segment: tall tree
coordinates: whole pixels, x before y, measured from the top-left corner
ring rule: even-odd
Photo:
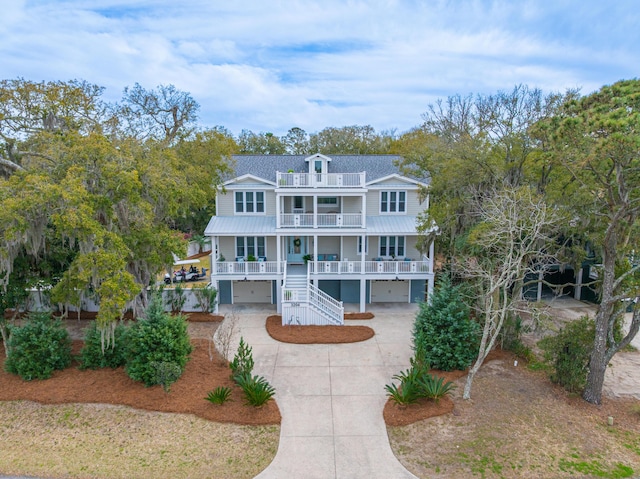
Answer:
[[[239,148],[239,152],[243,154],[251,154],[278,155],[285,154],[286,150],[286,146],[280,138],[270,132],[257,134],[248,130],[242,130],[242,131],[237,140]]]
[[[105,109],[97,94],[100,90],[80,82],[36,84],[20,80],[3,83],[2,97],[8,99],[0,107],[14,116],[0,125],[7,150],[21,154],[6,158],[17,166],[6,169],[7,177],[0,180],[0,280],[5,287],[20,258],[31,257],[38,263],[50,253],[50,244],[64,246],[69,253],[56,272],[57,279],[43,270],[41,278],[53,285],[52,295],[56,302],[79,305],[83,295],[91,294],[99,303],[99,323],[105,332],[128,306],[141,310],[147,303],[146,288],[163,268],[172,263],[172,253],[184,250],[182,234],[172,228],[190,219],[193,211],[205,209],[228,166],[227,158],[236,146],[230,135],[222,130],[203,131],[187,136],[194,109],[188,95],[171,88],[150,95],[164,100],[147,104],[148,110],[137,110],[138,128],[150,128],[133,137],[114,127],[113,117],[101,117]],[[55,111],[54,120],[46,120],[43,129],[37,111]],[[168,119],[162,101],[177,101],[178,109],[169,108]],[[145,90],[138,86],[134,90],[141,96]],[[131,120],[122,116],[120,125]]]
[[[152,139],[173,143],[177,140],[189,136],[194,130],[199,106],[189,93],[179,90],[173,85],[160,85],[155,89],[147,90],[137,83],[131,88],[125,87],[122,102],[114,109],[115,113],[111,120],[112,124],[138,139]]]
[[[489,353],[493,348],[507,318],[518,311],[523,283],[527,275],[544,271],[549,264],[557,262],[553,254],[555,234],[560,219],[553,209],[547,206],[543,199],[537,196],[527,187],[517,188],[506,188],[483,199],[478,205],[480,221],[470,231],[459,255],[453,265],[456,273],[470,281],[475,286],[478,299],[474,305],[482,327],[478,356],[468,373],[463,395],[463,399],[470,399],[473,379]]]
[[[300,155],[310,154],[314,153],[310,150],[309,141],[309,136],[302,128],[294,127],[289,130],[285,136],[283,136],[281,140],[285,146],[287,154]]]
[[[51,82],[35,82],[22,79],[0,81],[0,172],[6,177],[16,171],[31,167],[45,166],[50,168],[53,162],[47,151],[40,148],[53,135],[61,132],[76,131],[86,133],[100,127],[106,106],[100,99],[104,89],[84,81],[73,80],[66,82],[59,81]]]
[[[640,80],[627,80],[603,87],[593,94],[566,102],[560,114],[541,126],[542,130],[549,132],[553,141],[555,159],[566,168],[568,175],[559,175],[555,180],[559,185],[555,187],[556,201],[561,201],[573,212],[575,228],[590,241],[591,246],[603,262],[598,266],[600,302],[595,319],[595,341],[590,360],[587,384],[582,397],[589,402],[600,405],[605,372],[608,363],[615,354],[630,343],[640,328],[640,263],[637,257],[640,245]],[[630,303],[634,306],[629,332],[620,339],[616,339],[615,328]]]
[[[316,133],[311,134],[309,138],[309,151],[313,153],[319,152],[325,154],[353,154],[357,155],[368,154],[388,154],[393,137],[393,132],[376,133],[375,129],[369,125],[364,126],[352,125],[354,126],[334,127],[328,127]]]
[[[433,221],[438,225],[440,249],[448,256],[456,255],[456,239],[465,235],[476,222],[475,205],[490,192],[506,187],[516,188],[526,184],[538,187],[545,165],[540,154],[541,139],[530,134],[530,126],[553,115],[565,97],[573,97],[576,93],[569,91],[566,95],[552,94],[545,96],[538,90],[519,85],[509,92],[499,92],[493,95],[464,96],[456,95],[429,106],[422,126],[403,135],[393,145],[393,151],[402,155],[404,159],[403,167],[415,174],[430,177],[429,195],[431,207],[421,222],[424,229],[430,229]]]

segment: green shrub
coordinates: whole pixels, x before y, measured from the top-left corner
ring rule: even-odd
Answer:
[[[216,304],[217,291],[214,287],[209,284],[196,284],[192,286],[192,291],[196,298],[197,302],[196,307],[199,307],[203,313],[209,313],[213,312]]]
[[[385,389],[389,398],[397,404],[403,406],[414,403],[421,397],[417,385],[413,382],[405,382],[398,387],[395,384],[385,385]]]
[[[574,393],[582,392],[586,384],[588,365],[595,337],[595,328],[593,320],[587,317],[583,317],[578,320],[570,322],[554,336],[550,336],[537,343],[544,352],[544,359],[553,368],[549,378],[554,382],[560,384],[568,391]]]
[[[161,297],[156,294],[152,297],[149,307],[145,313],[145,318],[138,321],[128,329],[126,336],[126,361],[125,372],[134,380],[143,382],[147,386],[160,384],[155,363],[174,363],[180,368],[180,374],[183,372],[192,349],[187,330],[187,324],[183,316],[171,316],[163,311]]]
[[[505,320],[503,327],[500,333],[500,343],[503,350],[507,350],[513,352],[518,357],[525,360],[530,363],[536,359],[534,354],[529,347],[525,346],[521,339],[524,331],[521,318],[519,315],[515,316],[509,315]]]
[[[275,395],[275,388],[269,384],[265,378],[260,376],[253,376],[249,373],[245,373],[234,376],[235,382],[242,388],[247,403],[255,407],[260,407],[270,400]]]
[[[125,365],[125,328],[120,322],[115,326],[113,338],[116,340],[108,345],[104,344],[104,352],[103,349],[103,337],[94,320],[90,325],[85,332],[85,342],[80,354],[80,369],[94,369],[110,367],[114,369]]]
[[[230,400],[231,388],[227,387],[219,386],[214,390],[209,392],[207,397],[204,399],[212,403],[220,405]]]
[[[243,338],[241,337],[237,351],[232,361],[229,365],[231,369],[233,378],[240,375],[251,375],[254,365],[254,361],[252,355],[252,349],[249,345],[245,343]]]
[[[177,283],[172,290],[167,290],[167,301],[168,305],[173,313],[176,314],[182,311],[183,308],[186,301],[186,294],[183,287]]]
[[[427,375],[420,378],[419,383],[422,396],[437,402],[443,397],[451,393],[451,392],[455,387],[454,383],[450,381],[445,382],[445,378],[431,375]]]
[[[23,327],[13,327],[8,341],[9,353],[5,363],[5,368],[8,372],[19,375],[25,380],[44,379],[51,377],[54,370],[61,370],[69,366],[72,360],[71,351],[71,341],[68,333],[60,320],[54,319],[48,314],[31,314]]]
[[[478,352],[480,333],[478,324],[469,318],[469,310],[463,300],[459,286],[453,286],[447,277],[443,276],[436,287],[429,303],[421,303],[414,325],[413,334],[413,343],[414,351],[420,351],[424,361],[430,364],[432,368],[446,371],[466,369],[477,356]]]
[[[182,369],[179,364],[172,362],[166,362],[152,362],[151,366],[155,371],[155,375],[154,382],[161,385],[166,393],[170,392],[171,384],[178,380],[182,373]]]

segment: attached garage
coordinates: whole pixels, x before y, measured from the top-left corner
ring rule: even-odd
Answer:
[[[271,281],[233,281],[233,303],[272,303],[272,285]]]
[[[371,282],[371,303],[396,303],[400,302],[409,303],[409,281],[401,280],[402,281],[386,280],[375,280]]]

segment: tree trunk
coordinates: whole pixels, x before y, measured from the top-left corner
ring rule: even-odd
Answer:
[[[474,364],[472,368],[469,370],[465,384],[463,395],[463,400],[467,400],[471,398],[471,391],[473,380],[476,374],[485,359],[479,357]]]
[[[606,356],[607,340],[607,318],[603,319],[604,313],[599,312],[596,316],[596,336],[589,362],[589,372],[587,376],[587,383],[582,394],[584,400],[593,404],[600,404],[602,401],[602,387],[604,383],[604,376],[607,369],[607,360]]]
[[[589,363],[589,369],[586,386],[583,392],[583,399],[590,403],[600,405],[605,372],[610,358],[607,354],[607,339],[609,327],[609,321],[614,311],[613,299],[615,295],[615,268],[616,234],[614,225],[610,225],[605,236],[603,255],[603,277],[601,302],[595,318],[595,340]]]

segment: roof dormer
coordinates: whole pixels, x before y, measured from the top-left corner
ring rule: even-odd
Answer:
[[[309,157],[305,158],[305,161],[308,162],[309,170],[310,174],[316,173],[317,174],[328,174],[328,168],[331,158],[318,153]]]

